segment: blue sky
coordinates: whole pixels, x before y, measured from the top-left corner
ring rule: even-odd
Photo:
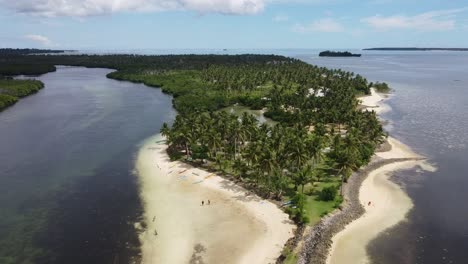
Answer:
[[[395,46],[468,47],[468,0],[462,0],[314,0],[108,0],[0,0],[0,47],[25,47],[79,49],[126,49],[245,48],[249,49],[300,48],[360,48],[382,46]]]

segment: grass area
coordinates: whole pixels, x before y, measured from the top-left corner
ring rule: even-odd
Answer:
[[[326,181],[316,182],[312,185],[312,184],[305,185],[304,192],[306,194],[306,198],[304,207],[305,215],[309,217],[310,223],[309,221],[308,225],[313,226],[319,222],[321,218],[331,212],[341,204],[342,198],[337,194],[334,200],[330,201],[326,201],[320,200],[319,195],[323,188],[330,187],[334,187],[338,189],[340,185],[340,180],[337,178],[330,178]],[[290,197],[286,196],[284,200],[289,201]],[[292,188],[290,192],[295,192]]]
[[[339,189],[340,181],[341,180],[337,179],[331,178],[331,181],[323,182],[316,182],[313,187],[310,185],[306,187],[306,193],[311,194],[306,196],[307,197],[304,209],[309,217],[310,221],[309,225],[313,226],[319,222],[322,217],[331,212],[341,203],[341,199],[338,194],[334,201],[323,201],[319,199],[318,193],[324,188],[332,186]]]
[[[312,226],[318,223],[323,216],[329,213],[335,209],[335,206],[336,202],[334,201],[322,201],[318,200],[318,197],[314,195],[310,196],[308,196],[306,202],[304,209],[305,209],[307,215],[309,216],[310,222],[309,224]]]
[[[293,252],[290,252],[286,257],[286,258],[283,263],[286,264],[296,264],[298,260],[298,258],[297,253]]]

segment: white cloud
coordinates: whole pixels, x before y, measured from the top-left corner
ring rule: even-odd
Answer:
[[[378,15],[361,19],[361,21],[378,30],[407,29],[411,29],[423,31],[445,31],[454,29],[456,24],[455,15],[466,10],[466,7],[461,9],[457,9],[433,11],[412,16],[402,15],[395,15],[386,17]]]
[[[302,24],[297,24],[292,28],[296,32],[302,33],[313,32],[340,32],[344,31],[344,28],[342,24],[335,20],[331,18],[324,18],[319,20],[318,20],[306,25]]]
[[[36,42],[40,44],[45,47],[49,47],[56,46],[50,39],[44,36],[35,34],[31,34],[23,36],[25,39]]]
[[[246,15],[259,13],[264,9],[266,0],[18,0],[14,1],[8,0],[0,0],[0,4],[9,8],[19,13],[30,14],[49,17],[64,16],[80,17],[109,14],[120,12],[153,12],[183,10],[188,10],[203,13],[215,13],[239,15]]]
[[[278,22],[285,22],[289,20],[289,17],[285,15],[278,15],[274,17],[273,20],[273,21]]]

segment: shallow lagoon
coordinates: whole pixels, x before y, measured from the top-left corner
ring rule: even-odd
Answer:
[[[45,88],[36,94],[25,98],[15,105],[0,113],[0,263],[117,263],[128,263],[131,257],[139,252],[139,244],[133,224],[140,217],[141,209],[136,178],[133,174],[135,153],[138,149],[138,143],[157,132],[163,122],[170,122],[175,116],[170,96],[164,94],[158,89],[149,88],[143,85],[106,79],[107,69],[90,69],[74,67],[59,67],[57,72],[47,74],[39,77],[45,84]]]

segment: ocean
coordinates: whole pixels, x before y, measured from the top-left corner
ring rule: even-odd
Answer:
[[[423,263],[427,264],[454,263],[467,263],[468,225],[468,136],[468,52],[400,52],[364,51],[362,58],[320,58],[313,54],[296,54],[295,56],[309,63],[330,68],[338,68],[360,74],[372,81],[387,82],[393,90],[387,103],[393,109],[382,117],[390,122],[385,126],[390,134],[411,147],[415,151],[427,157],[429,162],[439,169],[435,172],[429,172],[420,170],[409,172],[399,172],[391,178],[402,186],[414,202],[414,207],[409,213],[406,221],[384,232],[368,246],[368,251],[374,263]]]
[[[133,225],[141,214],[141,205],[138,196],[138,183],[134,173],[134,156],[141,141],[157,133],[163,122],[171,122],[175,116],[170,97],[143,85],[109,80],[104,76],[112,70],[59,67],[58,71],[40,76],[47,87],[35,95],[29,96],[0,114],[0,263],[128,263],[138,250],[138,241]],[[415,205],[404,222],[384,232],[368,246],[368,251],[374,263],[466,263],[468,254],[468,143],[468,52],[411,52],[351,51],[364,54],[359,58],[319,58],[317,50],[145,50],[120,52],[139,54],[196,53],[232,54],[247,53],[276,54],[295,57],[315,65],[352,71],[374,81],[385,81],[394,89],[387,103],[393,109],[382,116],[389,122],[384,126],[392,135],[426,157],[438,169],[434,172],[419,170],[398,172],[392,178],[408,193]],[[99,54],[117,52],[113,51],[84,51]]]

